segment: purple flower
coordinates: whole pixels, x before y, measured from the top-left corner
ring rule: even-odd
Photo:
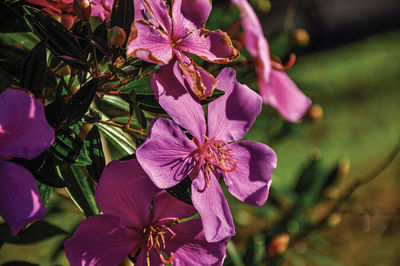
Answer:
[[[72,237],[66,241],[64,246],[67,257],[72,266],[79,265],[116,265],[120,263],[129,255],[134,256],[139,251],[135,265],[160,265],[172,263],[176,265],[192,265],[200,262],[201,265],[222,265],[225,255],[228,240],[217,243],[208,243],[205,239],[200,219],[193,219],[180,223],[178,219],[192,217],[195,213],[195,208],[176,199],[167,193],[156,188],[135,159],[128,161],[113,161],[105,168],[96,191],[96,200],[101,210],[104,214],[91,216],[84,220]]]
[[[258,75],[258,87],[264,103],[272,106],[277,109],[284,118],[291,122],[298,122],[308,109],[312,101],[303,94],[285,72],[278,70],[272,68],[269,52],[269,47],[266,39],[265,39],[261,25],[254,11],[250,5],[246,0],[230,0],[240,8],[241,14],[241,23],[244,29],[245,41],[245,45],[251,56],[256,62],[256,71]]]
[[[54,131],[48,124],[44,115],[44,110],[43,105],[32,96],[22,90],[14,89],[6,89],[0,96],[0,214],[8,224],[14,236],[28,223],[41,218],[45,216],[45,210],[43,206],[35,179],[30,172],[21,166],[7,160],[15,157],[19,158],[32,159],[39,155],[50,146],[54,139]]]
[[[260,96],[246,86],[237,82],[234,70],[230,68],[224,68],[218,76],[218,89],[225,91],[225,95],[211,102],[208,106],[208,124],[206,125],[202,107],[198,100],[194,100],[185,90],[183,85],[170,88],[170,82],[179,83],[164,75],[163,71],[178,71],[177,65],[170,65],[171,70],[162,70],[156,73],[158,82],[154,84],[157,88],[156,94],[162,107],[166,110],[177,123],[171,120],[161,118],[155,119],[151,125],[149,137],[137,150],[137,158],[144,170],[158,187],[163,189],[171,187],[177,184],[184,178],[189,175],[192,180],[192,202],[200,214],[202,221],[207,241],[215,242],[235,234],[234,226],[229,208],[218,181],[222,177],[230,193],[243,202],[259,206],[263,205],[267,199],[272,173],[275,169],[277,160],[274,151],[264,144],[248,141],[234,142],[243,138],[261,111],[262,100]],[[188,139],[177,124],[184,126],[193,137],[193,140]]]
[[[211,1],[207,0],[187,1],[177,0],[172,2],[172,9],[162,0],[142,0],[141,6],[139,1],[135,1],[135,20],[132,26],[131,31],[127,45],[127,52],[133,56],[146,61],[162,65],[174,64],[176,60],[179,63],[180,73],[175,73],[180,76],[184,75],[189,86],[196,95],[202,99],[212,94],[217,82],[214,77],[195,63],[187,54],[195,54],[205,60],[216,63],[228,63],[234,60],[239,54],[237,50],[233,47],[230,38],[226,33],[219,30],[211,31],[204,29],[204,25],[208,17],[211,10]]]

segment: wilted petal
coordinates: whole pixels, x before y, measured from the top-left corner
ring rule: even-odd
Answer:
[[[166,34],[145,20],[135,20],[132,24],[131,28],[131,32],[127,44],[127,53],[134,57],[138,58],[145,61],[158,64],[168,64],[172,57],[172,50],[169,38]]]
[[[72,237],[65,241],[64,246],[66,254],[71,266],[80,266],[109,265],[117,265],[122,262],[137,245],[142,243],[141,236],[139,232],[127,228],[125,225],[121,224],[118,217],[111,215],[93,215],[84,220],[75,232]]]
[[[188,175],[193,168],[195,163],[193,157],[197,147],[192,141],[190,141],[175,122],[171,120],[162,118],[155,118],[150,126],[150,133],[146,140],[137,150],[136,155],[139,162],[142,167],[157,187],[163,189],[171,187],[177,184]]]
[[[150,212],[149,207],[153,197],[159,190],[152,182],[140,166],[136,159],[125,161],[113,161],[104,168],[101,178],[96,191],[96,200],[101,211],[106,214],[114,215],[120,217],[123,222],[137,228],[140,228],[147,223],[150,216]]]
[[[230,37],[226,33],[219,30],[213,31],[209,31],[205,29],[199,29],[190,34],[181,40],[178,44],[181,50],[187,52],[197,55],[205,60],[216,63],[228,63],[233,61],[239,56],[239,52],[233,46]]]
[[[2,161],[0,164],[0,214],[8,224],[13,235],[15,235],[27,224],[33,221],[43,218],[45,215],[45,209],[42,203],[36,182],[34,178],[30,172],[21,166],[7,161]]]
[[[192,181],[192,201],[194,206],[200,214],[206,239],[209,242],[217,242],[232,236],[235,235],[235,229],[231,213],[227,202],[222,191],[217,179],[212,175],[208,186],[206,183],[203,173],[200,171],[198,176]]]
[[[167,217],[172,217],[181,219],[188,218],[192,216],[196,213],[196,209],[192,206],[181,201],[171,195],[167,191],[162,191],[153,199],[153,218],[152,222],[155,222],[160,219]],[[167,220],[166,223],[169,224],[172,222]]]
[[[275,152],[265,144],[247,141],[241,141],[231,145],[233,158],[237,161],[237,165],[234,171],[224,174],[224,180],[230,193],[240,200],[248,204],[259,206],[264,204],[268,197],[269,188],[271,183],[271,177],[277,163],[277,158]]]
[[[205,132],[205,121],[203,109],[198,99],[194,99],[192,95],[186,89],[182,75],[178,67],[177,61],[172,61],[169,65],[161,67],[161,68],[158,72],[153,74],[151,81],[151,85],[156,96],[160,104],[169,115],[180,125],[186,129],[198,140],[204,138]]]
[[[202,224],[200,219],[194,219],[177,224],[171,227],[176,233],[176,236],[172,239],[166,241],[166,254],[174,253],[173,265],[195,265],[196,263],[201,261],[201,265],[222,265],[224,259],[226,255],[226,248],[229,238],[218,242],[211,243],[206,241],[203,229]]]
[[[206,98],[211,95],[218,81],[209,73],[196,64],[193,60],[182,54],[182,60],[179,61],[179,66],[183,73],[189,86],[194,94],[201,100]]]
[[[228,142],[242,139],[248,131],[261,111],[262,104],[262,100],[260,96],[245,85],[239,83],[236,79],[236,72],[231,68],[224,68],[217,77],[218,83],[217,88],[225,92],[226,94],[213,101],[208,106],[208,137],[214,137],[218,140],[222,140]]]
[[[16,89],[6,89],[0,96],[0,158],[12,157],[16,157],[28,159],[32,159],[38,156],[50,146],[54,139],[54,130],[48,124],[45,117],[43,105],[32,96],[24,91]]]
[[[288,76],[285,72],[277,70],[271,69],[269,88],[261,91],[264,102],[270,104],[279,111],[282,116],[287,120],[294,123],[298,122],[301,118],[306,112],[311,104],[311,100],[303,94],[292,80]]]
[[[143,0],[143,1],[148,9],[149,10],[149,14],[165,29],[166,33],[170,34],[172,32],[171,27],[171,19],[169,16],[169,7],[164,0]]]

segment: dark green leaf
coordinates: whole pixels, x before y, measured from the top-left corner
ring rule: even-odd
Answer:
[[[63,131],[63,133],[56,136],[55,140],[51,147],[51,149],[56,157],[61,161],[65,161],[73,164],[80,165],[90,165],[92,162],[88,155],[88,152],[84,143],[78,136],[82,122],[78,122],[78,123]]]
[[[42,241],[57,235],[64,234],[68,234],[67,232],[60,228],[45,221],[41,220],[33,223],[25,229],[19,232],[19,234],[15,236],[11,235],[7,224],[5,223],[0,225],[0,242],[4,242],[16,244],[30,244]]]
[[[114,75],[119,78],[128,78],[129,76],[126,72],[118,68],[114,65],[112,64],[108,64],[108,67],[109,69],[113,74]]]
[[[93,179],[97,182],[99,182],[100,177],[105,166],[105,160],[102,147],[99,130],[97,126],[93,126],[93,127],[88,134],[86,138],[85,142],[84,142],[89,155],[89,157],[92,161],[92,164],[86,166],[87,169]]]
[[[4,33],[17,32],[25,32],[30,31],[29,27],[27,26],[25,21],[22,15],[13,8],[3,1],[1,1],[0,4],[0,32]]]
[[[179,183],[176,186],[166,189],[166,191],[176,198],[188,204],[193,205],[191,198],[191,185],[192,181],[191,181],[190,177],[187,177],[184,179]]]
[[[99,214],[99,210],[96,203],[95,199],[94,194],[95,189],[93,184],[88,181],[90,177],[86,175],[86,173],[79,166],[65,164],[58,167],[59,176],[60,174],[68,186],[66,188],[69,193],[71,197],[77,205],[87,217],[91,215]]]
[[[114,3],[111,15],[111,20],[110,25],[111,27],[116,26],[118,26],[124,30],[127,36],[129,35],[130,31],[131,25],[134,19],[134,4],[132,0],[115,0]]]
[[[30,52],[26,58],[24,62],[21,70],[20,81],[20,86],[27,89],[33,93],[36,97],[40,97],[46,80],[46,65],[47,61],[46,56],[46,40],[43,40],[36,45]]]
[[[65,128],[75,123],[81,119],[87,111],[90,105],[93,100],[97,90],[98,86],[98,79],[92,79],[83,86],[67,101],[59,102],[61,101],[56,101],[46,106],[45,110],[47,120],[52,127],[57,131],[61,129]]]
[[[27,6],[24,6],[24,10],[26,14],[26,18],[29,22],[35,34],[42,40],[47,40],[47,47],[56,55],[72,66],[81,70],[87,70],[90,64],[86,61],[86,57],[79,43],[69,31],[60,23],[49,15],[35,8]]]
[[[37,157],[31,160],[22,159],[18,158],[19,159],[13,159],[13,162],[17,163],[22,165],[30,171],[37,180],[46,185],[53,187],[65,187],[65,184],[63,180],[59,178],[55,168],[56,166],[54,159],[55,159],[53,153],[51,149],[47,149],[47,150]]]

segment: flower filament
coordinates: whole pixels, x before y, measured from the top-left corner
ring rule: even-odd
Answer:
[[[215,172],[214,166],[216,166],[222,170],[226,174],[235,170],[237,163],[235,159],[233,159],[231,146],[228,143],[210,138],[206,137],[206,142],[199,148],[200,160],[202,163],[202,168],[207,185],[208,185],[211,179],[211,172]]]

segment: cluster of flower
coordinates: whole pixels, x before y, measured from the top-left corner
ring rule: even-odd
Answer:
[[[268,45],[257,17],[246,0],[231,0],[241,10],[241,20],[244,31],[244,44],[255,61],[261,97],[245,85],[237,82],[235,70],[225,67],[216,78],[195,63],[189,54],[194,54],[212,63],[229,63],[236,59],[240,53],[233,46],[230,38],[224,31],[208,31],[204,26],[211,10],[210,0],[174,0],[170,6],[162,0],[135,0],[135,17],[127,44],[127,53],[132,56],[162,66],[151,78],[151,85],[159,103],[172,119],[157,118],[152,121],[148,138],[136,151],[137,159],[110,162],[104,170],[96,191],[96,201],[103,214],[88,217],[65,244],[66,255],[72,265],[116,265],[129,255],[136,258],[137,265],[156,265],[172,263],[178,265],[221,265],[225,257],[226,246],[235,229],[229,207],[218,180],[223,179],[230,193],[243,202],[257,206],[263,205],[267,199],[272,175],[277,163],[275,152],[265,144],[249,141],[240,141],[246,134],[261,111],[262,102],[272,105],[289,121],[297,123],[311,103],[282,70],[284,67],[270,60]],[[44,210],[33,176],[23,167],[8,161],[12,157],[32,159],[47,149],[54,139],[54,131],[46,122],[42,104],[24,90],[8,89],[0,95],[0,184],[0,214],[8,223],[13,234],[17,234],[26,224],[44,216]],[[194,206],[183,203],[163,190],[175,186],[189,175],[191,182],[191,198]],[[215,88],[224,91],[224,95],[209,103],[206,118],[200,101],[210,96]],[[92,14],[103,18],[110,14],[112,3],[101,0],[96,6],[103,7],[102,11],[95,9]],[[46,1],[49,9],[64,12],[60,8],[62,3],[70,9],[72,3]],[[34,135],[25,136],[27,126]],[[198,212],[201,218],[190,218]],[[180,128],[187,129],[186,135]]]

